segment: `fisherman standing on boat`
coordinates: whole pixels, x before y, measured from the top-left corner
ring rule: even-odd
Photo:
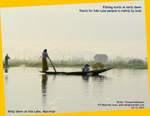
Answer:
[[[86,64],[83,69],[83,72],[87,72],[90,71],[89,64]]]
[[[8,60],[11,58],[7,55],[9,54],[6,54],[5,59],[5,66],[7,69],[8,65]]]
[[[42,54],[42,71],[45,72],[48,70],[48,66],[46,58],[50,59],[47,52],[47,48],[46,50],[45,48]]]

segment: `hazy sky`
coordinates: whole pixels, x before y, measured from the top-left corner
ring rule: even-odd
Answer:
[[[122,2],[104,3],[88,4],[66,5],[41,6],[37,7],[27,7],[9,8],[5,8],[1,9],[2,15],[2,33],[3,55],[7,53],[13,58],[31,58],[35,57],[39,58],[44,48],[47,48],[50,56],[54,59],[65,59],[74,56],[80,56],[88,59],[92,59],[95,54],[106,54],[112,58],[116,56],[145,58],[147,56],[146,45],[145,17],[144,8],[144,1],[138,2]],[[142,6],[142,13],[85,13],[79,12],[79,9],[102,9],[103,5],[108,6],[115,6],[119,5],[124,6],[136,6]]]

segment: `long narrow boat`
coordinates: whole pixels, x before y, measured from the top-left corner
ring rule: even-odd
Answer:
[[[102,73],[112,69],[113,68],[105,68],[107,69],[96,70],[92,70],[88,72],[80,72],[82,71],[74,72],[44,72],[41,71],[39,72],[47,74],[52,75],[88,75],[92,76],[95,75],[99,75],[99,73]]]

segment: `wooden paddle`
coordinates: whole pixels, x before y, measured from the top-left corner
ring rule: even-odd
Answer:
[[[49,60],[55,72],[56,72],[56,70],[50,58],[49,59]]]

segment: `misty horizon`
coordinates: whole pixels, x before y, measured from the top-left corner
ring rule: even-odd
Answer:
[[[33,7],[6,8],[1,9],[2,23],[2,35],[3,55],[3,59],[7,53],[13,59],[27,59],[40,58],[40,57],[44,48],[48,49],[49,56],[54,60],[66,60],[73,57],[79,58],[87,60],[92,60],[95,54],[107,54],[110,59],[114,59],[118,56],[125,58],[138,58],[144,60],[147,56],[146,40],[145,21],[144,5],[144,1],[134,2],[124,2],[106,3],[86,4],[64,5],[41,6]],[[143,12],[139,13],[130,14],[130,13],[84,13],[79,12],[79,9],[88,9],[86,8],[95,9],[100,9],[104,5],[137,5],[141,5]]]

